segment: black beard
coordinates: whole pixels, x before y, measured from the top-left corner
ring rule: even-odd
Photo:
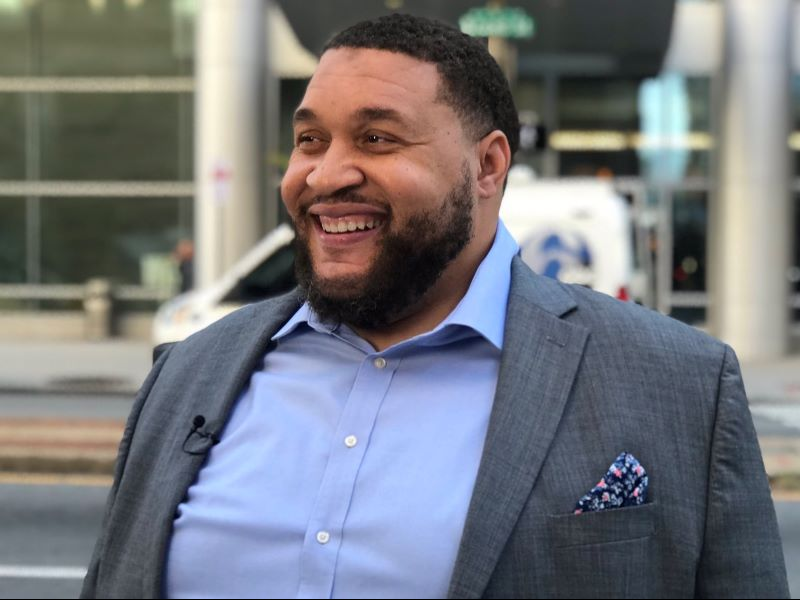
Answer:
[[[449,192],[441,210],[425,211],[411,217],[401,231],[386,233],[381,241],[377,255],[365,276],[340,278],[335,281],[319,280],[314,271],[307,236],[297,229],[295,268],[297,280],[311,308],[324,322],[343,323],[366,330],[380,329],[403,317],[437,281],[449,263],[458,256],[472,238],[473,232],[472,210],[474,205],[473,193],[469,171],[465,167],[462,181]]]

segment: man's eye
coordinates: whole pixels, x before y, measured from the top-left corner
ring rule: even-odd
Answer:
[[[381,136],[373,134],[371,134],[367,136],[367,141],[371,144],[379,143],[387,140]]]
[[[306,134],[301,134],[297,136],[296,145],[301,145],[305,144],[312,143],[319,141],[319,138],[312,135]]]
[[[368,134],[364,137],[366,144],[371,145],[379,145],[386,146],[394,144],[397,141],[393,138],[389,137],[379,134]]]

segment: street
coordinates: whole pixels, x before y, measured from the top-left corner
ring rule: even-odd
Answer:
[[[3,542],[0,546],[0,598],[77,598],[82,580],[99,527],[108,487],[102,486],[38,485],[0,484],[0,528],[3,532]]]
[[[130,410],[133,401],[132,397],[113,395],[75,395],[63,394],[1,393],[0,398],[0,418],[96,419],[100,420],[117,419],[124,421]]]

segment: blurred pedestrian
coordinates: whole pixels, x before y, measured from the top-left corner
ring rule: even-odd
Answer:
[[[180,292],[183,293],[191,290],[194,286],[194,245],[192,241],[188,239],[180,239],[176,246],[173,254],[178,265],[180,280]]]

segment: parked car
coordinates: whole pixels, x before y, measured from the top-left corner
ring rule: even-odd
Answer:
[[[153,328],[153,341],[155,345],[181,340],[246,304],[284,293],[295,287],[293,242],[294,232],[289,225],[283,224],[272,231],[241,258],[218,280],[208,287],[187,292],[168,301],[159,308],[155,316]]]

